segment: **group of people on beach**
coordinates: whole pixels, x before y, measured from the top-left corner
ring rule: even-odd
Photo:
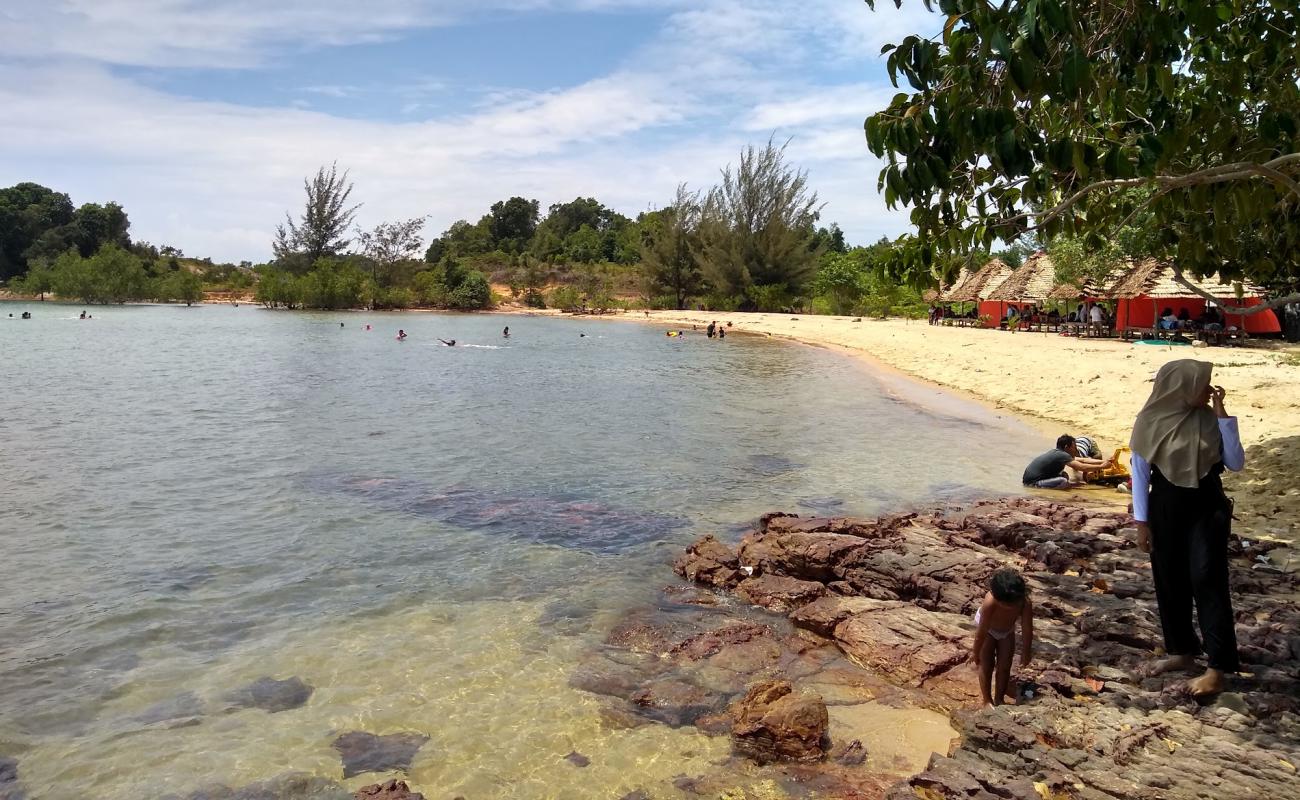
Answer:
[[[1240,471],[1246,464],[1236,417],[1229,415],[1224,405],[1226,390],[1211,383],[1213,364],[1186,359],[1167,362],[1155,375],[1152,392],[1136,419],[1130,440],[1131,509],[1140,551],[1149,554],[1166,655],[1147,667],[1147,676],[1193,669],[1202,653],[1207,657],[1204,672],[1186,684],[1193,696],[1212,696],[1225,690],[1228,676],[1240,668],[1230,591],[1227,547],[1231,529],[1232,503],[1224,491],[1221,476],[1225,470]],[[1033,645],[1033,610],[1025,580],[1013,569],[995,571],[975,620],[977,626],[972,657],[980,672],[981,699],[986,705],[1000,705],[1006,696],[1015,649],[1015,625],[1022,628],[1021,666],[1030,663]],[[1077,485],[1064,471],[1068,468],[1084,474],[1114,466],[1114,459],[1100,459],[1088,440],[1088,455],[1081,454],[1079,438],[1063,434],[1054,449],[1034,459],[1021,477],[1026,487],[1059,489]]]
[[[1199,330],[1218,331],[1224,328],[1225,319],[1217,307],[1207,303],[1199,315],[1193,319],[1188,308],[1184,306],[1175,314],[1172,307],[1165,307],[1158,322],[1158,327],[1163,330],[1174,331],[1181,330],[1194,331]]]

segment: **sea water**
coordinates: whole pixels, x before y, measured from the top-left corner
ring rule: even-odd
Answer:
[[[184,794],[215,783],[238,787],[296,770],[342,781],[350,790],[386,776],[370,773],[345,780],[332,741],[343,731],[427,734],[406,775],[413,786],[439,798],[617,797],[636,788],[673,798],[672,777],[707,769],[727,753],[727,739],[656,725],[617,730],[601,723],[602,699],[568,687],[568,674],[625,610],[651,602],[675,578],[667,566],[684,545],[705,532],[736,538],[762,511],[868,515],[968,495],[1015,491],[1025,461],[1046,446],[1017,424],[960,401],[925,406],[860,362],[828,351],[750,335],[665,337],[665,328],[588,319],[412,313],[289,313],[248,306],[89,307],[42,303],[0,303],[0,758],[14,758],[28,798],[124,798]],[[315,690],[303,706],[273,713],[232,703],[231,694],[261,677],[300,678]],[[896,755],[924,764],[925,736]],[[574,749],[592,760],[583,770],[563,759]]]

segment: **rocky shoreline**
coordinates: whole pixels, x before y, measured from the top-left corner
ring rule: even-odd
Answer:
[[[602,724],[611,731],[648,725],[689,726],[711,736],[729,736],[731,755],[698,774],[679,774],[671,786],[649,785],[625,793],[620,800],[694,796],[732,800],[809,797],[845,800],[1172,800],[1294,797],[1300,782],[1300,579],[1271,567],[1264,555],[1277,543],[1231,540],[1231,575],[1243,670],[1220,697],[1200,703],[1184,690],[1185,675],[1146,677],[1140,671],[1161,645],[1149,566],[1122,514],[1029,498],[1012,498],[866,520],[768,513],[743,537],[704,537],[685,549],[672,565],[684,581],[663,588],[656,603],[625,612],[570,674],[570,686],[600,697]],[[445,796],[397,780],[429,737],[422,734],[347,731],[332,740],[345,778],[370,774],[385,781],[349,791],[334,779],[297,772],[240,788],[214,785],[176,800],[414,800]],[[1037,610],[1035,660],[1017,674],[1016,704],[982,710],[969,654],[973,637],[972,617],[993,571],[1007,565],[1023,571]],[[224,705],[277,713],[302,706],[315,690],[302,680],[265,678],[225,695]],[[203,704],[184,695],[141,714],[141,723],[171,727],[194,724]],[[19,762],[0,757],[0,800],[23,800]],[[562,758],[578,770],[591,765],[591,756],[575,751]]]
[[[704,732],[731,736],[735,757],[715,775],[681,776],[676,788],[703,796],[756,797],[743,785],[776,782],[784,792],[838,798],[1022,798],[1036,800],[1059,798],[1251,798],[1288,796],[1295,791],[1300,753],[1300,609],[1295,577],[1259,567],[1269,544],[1233,540],[1232,579],[1243,670],[1223,696],[1200,703],[1182,689],[1187,676],[1143,677],[1140,668],[1158,651],[1161,640],[1147,558],[1136,549],[1125,515],[1023,498],[868,520],[768,514],[735,547],[710,536],[694,543],[675,561],[675,570],[694,586],[668,586],[656,608],[634,611],[610,632],[605,646],[574,672],[573,686],[610,697],[610,724],[693,725]],[[975,672],[967,660],[974,631],[970,621],[994,569],[1012,565],[1025,573],[1036,605],[1035,661],[1018,675],[1018,703],[980,710]],[[949,753],[935,753],[920,771],[880,762],[860,740],[843,740],[853,725],[835,722],[867,704],[933,709],[947,715],[959,735]]]

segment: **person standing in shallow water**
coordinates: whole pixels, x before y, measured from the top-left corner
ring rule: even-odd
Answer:
[[[1133,509],[1139,548],[1150,555],[1165,648],[1168,656],[1155,662],[1147,672],[1152,675],[1194,667],[1203,645],[1208,664],[1204,673],[1187,684],[1194,695],[1213,695],[1225,690],[1228,674],[1240,670],[1230,593],[1227,551],[1233,505],[1223,490],[1221,476],[1225,468],[1239,472],[1246,463],[1236,420],[1224,408],[1225,389],[1211,385],[1212,364],[1186,359],[1166,363],[1157,374],[1151,396],[1137,417],[1131,440],[1132,453]],[[1200,627],[1200,641],[1193,623],[1193,607]]]

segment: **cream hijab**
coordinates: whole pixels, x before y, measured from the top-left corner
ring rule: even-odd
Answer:
[[[1170,361],[1158,371],[1150,397],[1136,419],[1130,442],[1132,450],[1157,467],[1164,477],[1177,486],[1194,489],[1215,464],[1222,460],[1222,439],[1215,413],[1208,405],[1198,404],[1201,394],[1210,382],[1213,364],[1189,359]]]

